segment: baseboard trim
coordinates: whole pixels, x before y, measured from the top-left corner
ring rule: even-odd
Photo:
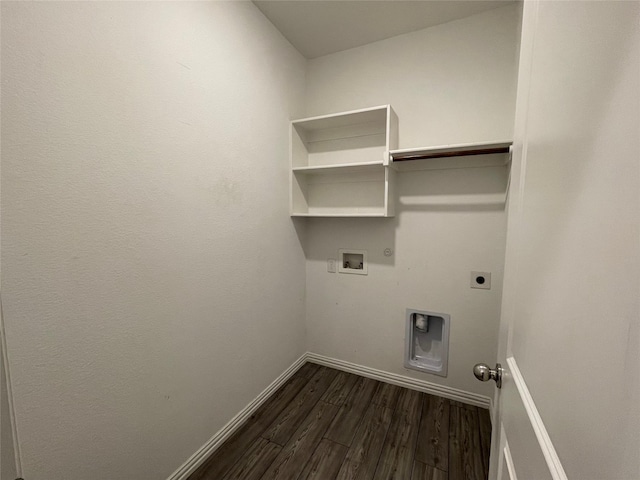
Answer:
[[[393,373],[383,371],[310,352],[306,352],[299,358],[252,401],[215,434],[177,470],[169,476],[167,480],[185,480],[223,443],[279,388],[307,361],[392,384],[478,406],[482,408],[491,408],[491,398],[469,392]]]
[[[252,401],[235,416],[221,429],[215,434],[182,465],[174,473],[169,476],[167,480],[185,480],[223,443],[280,387],[307,361],[307,353],[305,353],[280,375]]]
[[[310,352],[305,355],[307,361],[330,367],[399,386],[439,396],[484,408],[491,409],[491,398],[458,389],[434,383],[376,369]]]

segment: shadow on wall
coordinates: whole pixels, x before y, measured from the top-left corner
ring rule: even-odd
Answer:
[[[367,260],[369,264],[394,265],[395,255],[385,256],[384,251],[388,248],[393,252],[395,248],[395,239],[398,217],[386,218],[377,218],[356,217],[352,218],[307,218],[309,227],[307,235],[312,238],[317,235],[325,238],[328,232],[332,232],[332,241],[319,244],[314,241],[314,247],[304,250],[308,260],[320,260],[324,261],[328,258],[337,258],[338,252],[334,247],[338,241],[338,248],[345,248],[362,249],[367,251]]]
[[[463,212],[504,211],[506,203],[508,178],[508,166],[493,167],[463,168],[440,170],[416,170],[403,172],[398,178],[398,196],[396,212],[400,213],[404,211],[446,212]]]
[[[324,261],[329,258],[337,258],[337,248],[351,248],[368,250],[368,263],[373,264],[393,266],[396,258],[395,251],[397,235],[401,229],[403,213],[425,213],[424,222],[430,222],[429,214],[500,212],[505,210],[508,178],[508,166],[494,166],[487,168],[469,168],[438,170],[415,170],[400,172],[397,178],[396,216],[391,218],[367,218],[363,217],[345,218],[292,218],[307,259]],[[391,249],[392,255],[385,255],[385,249]],[[308,243],[307,238],[315,240]],[[404,232],[405,236],[412,232]]]
[[[290,217],[297,236],[306,258],[308,258],[307,231],[307,225],[306,218],[296,217]]]

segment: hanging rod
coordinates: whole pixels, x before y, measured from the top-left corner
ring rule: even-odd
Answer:
[[[509,153],[511,148],[512,142],[492,142],[490,143],[464,144],[447,146],[431,147],[409,149],[390,151],[389,154],[391,162],[395,162],[441,158],[479,155],[500,154]]]
[[[494,148],[470,150],[429,153],[401,154],[393,154],[393,162],[402,161],[419,160],[439,158],[479,155],[494,154],[509,153],[509,147],[501,147],[499,148]]]

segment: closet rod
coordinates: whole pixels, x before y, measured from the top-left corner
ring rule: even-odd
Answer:
[[[509,153],[511,147],[507,146],[502,147],[495,147],[460,150],[452,150],[437,152],[418,152],[396,153],[392,153],[393,162],[430,159],[452,157],[467,156],[493,154]]]

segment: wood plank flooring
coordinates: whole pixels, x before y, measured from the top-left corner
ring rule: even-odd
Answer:
[[[200,468],[190,476],[189,480],[481,480],[487,479],[491,429],[488,410],[483,409],[310,363],[306,363],[272,396],[268,399],[242,427],[208,458]]]

